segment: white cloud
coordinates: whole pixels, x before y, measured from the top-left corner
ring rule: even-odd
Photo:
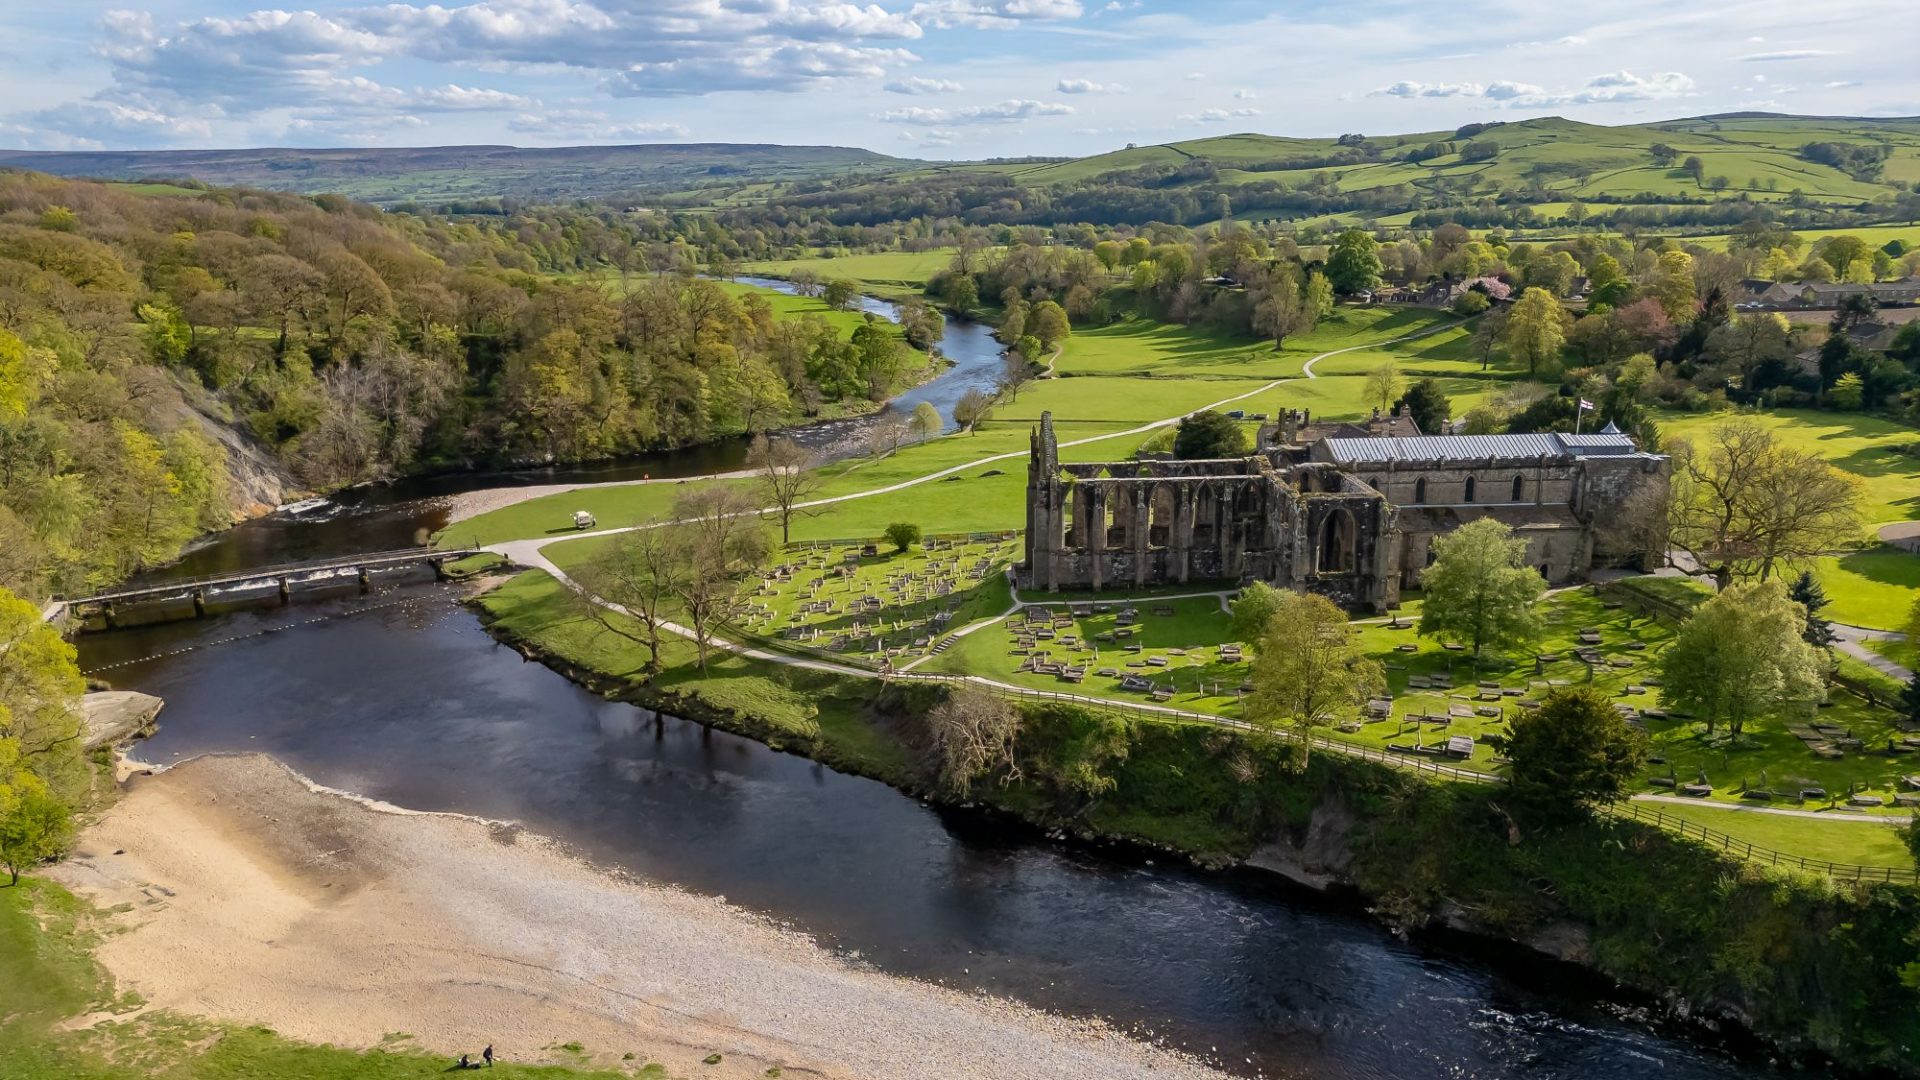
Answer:
[[[1231,119],[1252,117],[1261,115],[1261,110],[1249,107],[1243,107],[1230,110],[1218,108],[1213,108],[1190,114],[1181,114],[1177,119],[1188,123],[1197,122],[1206,123],[1225,122]]]
[[[1250,89],[1242,88],[1235,91],[1233,97],[1237,100],[1258,100],[1258,94]]]
[[[1100,83],[1081,78],[1063,79],[1056,84],[1056,91],[1065,94],[1116,94],[1125,92],[1125,87],[1116,83]]]
[[[989,105],[973,106],[955,109],[915,107],[889,111],[878,115],[876,119],[886,122],[930,126],[1013,123],[1036,117],[1067,115],[1076,112],[1070,105],[1015,99]]]
[[[1831,81],[1823,84],[1824,88],[1829,89],[1835,89],[1859,87],[1863,85],[1861,80],[1853,79],[1855,80],[1843,80]]]
[[[911,8],[907,16],[922,24],[938,28],[965,27],[992,29],[1008,29],[1028,23],[1079,18],[1083,12],[1082,4],[1077,0],[927,0]]]
[[[595,110],[563,109],[518,115],[507,123],[507,128],[513,132],[538,136],[544,139],[597,143],[629,141],[685,140],[690,134],[684,125],[673,122],[638,121],[621,121]]]
[[[1579,89],[1552,92],[1533,84],[1504,80],[1487,83],[1424,83],[1404,80],[1376,90],[1370,95],[1403,98],[1465,98],[1498,101],[1517,107],[1580,105],[1665,99],[1689,95],[1694,91],[1694,81],[1684,73],[1670,72],[1642,76],[1624,70],[1592,77]]]
[[[1182,76],[1183,81],[1195,82],[1204,80],[1208,76],[1203,72],[1195,71],[1191,71]]]
[[[1833,51],[1818,49],[1795,49],[1778,51],[1750,53],[1736,57],[1736,61],[1749,63],[1758,62],[1776,62],[1795,61],[1837,55]]]
[[[961,83],[949,80],[914,76],[890,81],[882,88],[888,92],[906,95],[933,95],[959,92],[965,89]]]

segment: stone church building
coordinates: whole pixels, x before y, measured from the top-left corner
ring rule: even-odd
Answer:
[[[1055,591],[1254,581],[1321,593],[1350,608],[1391,609],[1429,563],[1431,538],[1479,517],[1499,519],[1528,543],[1528,560],[1554,585],[1586,579],[1591,569],[1633,554],[1608,550],[1597,524],[1608,520],[1641,484],[1666,482],[1667,458],[1640,450],[1614,427],[1583,435],[1549,433],[1477,436],[1384,434],[1418,429],[1403,415],[1327,431],[1291,414],[1262,430],[1258,450],[1243,459],[1061,463],[1050,412],[1031,435],[1024,559],[1015,572],[1023,588]]]

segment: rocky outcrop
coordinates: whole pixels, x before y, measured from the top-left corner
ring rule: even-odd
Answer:
[[[1349,882],[1348,873],[1352,862],[1351,835],[1357,819],[1343,794],[1333,791],[1313,808],[1306,827],[1296,835],[1287,829],[1256,850],[1245,860],[1247,865],[1279,874],[1301,884],[1320,890]]]
[[[160,697],[129,691],[105,691],[86,694],[82,700],[86,730],[85,746],[89,751],[105,746],[111,746],[151,733],[156,718],[164,703]]]
[[[203,389],[180,381],[180,421],[195,425],[203,435],[219,444],[225,450],[229,500],[235,520],[261,516],[303,494],[302,486],[266,447],[219,417],[221,406]]]

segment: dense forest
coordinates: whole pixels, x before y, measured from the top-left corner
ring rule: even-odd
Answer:
[[[870,407],[925,363],[891,324],[854,317],[779,317],[764,296],[692,275],[693,262],[668,250],[650,275],[633,254],[653,251],[648,238],[615,222],[579,215],[476,223],[384,213],[345,199],[224,190],[175,197],[24,173],[0,173],[0,583],[30,597],[104,583],[173,556],[186,540],[229,519],[224,443],[262,447],[307,487],[326,490],[430,466],[584,460],[764,428],[831,409]],[[594,276],[554,272],[590,266]]]

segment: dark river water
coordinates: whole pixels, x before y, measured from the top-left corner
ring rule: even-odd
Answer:
[[[1007,823],[934,808],[885,787],[697,725],[601,700],[492,641],[457,600],[457,587],[401,578],[380,583],[371,595],[306,596],[287,608],[246,608],[213,617],[81,637],[82,666],[115,686],[163,696],[160,730],[135,755],[160,765],[219,750],[269,752],[321,783],[409,807],[512,820],[569,842],[590,857],[765,912],[883,970],[1007,995],[1066,1014],[1105,1017],[1145,1037],[1189,1049],[1238,1074],[1314,1078],[1726,1078],[1782,1075],[1685,1034],[1648,1025],[1634,1003],[1594,985],[1570,967],[1499,955],[1452,940],[1400,940],[1349,908],[1257,873],[1203,873],[1137,854],[1056,844]],[[191,555],[179,574],[405,545],[445,519],[433,496],[502,480],[460,476],[359,493],[303,518],[278,515],[233,530]],[[721,469],[736,451],[722,446],[589,472],[523,474],[528,483],[646,471],[686,476]]]

